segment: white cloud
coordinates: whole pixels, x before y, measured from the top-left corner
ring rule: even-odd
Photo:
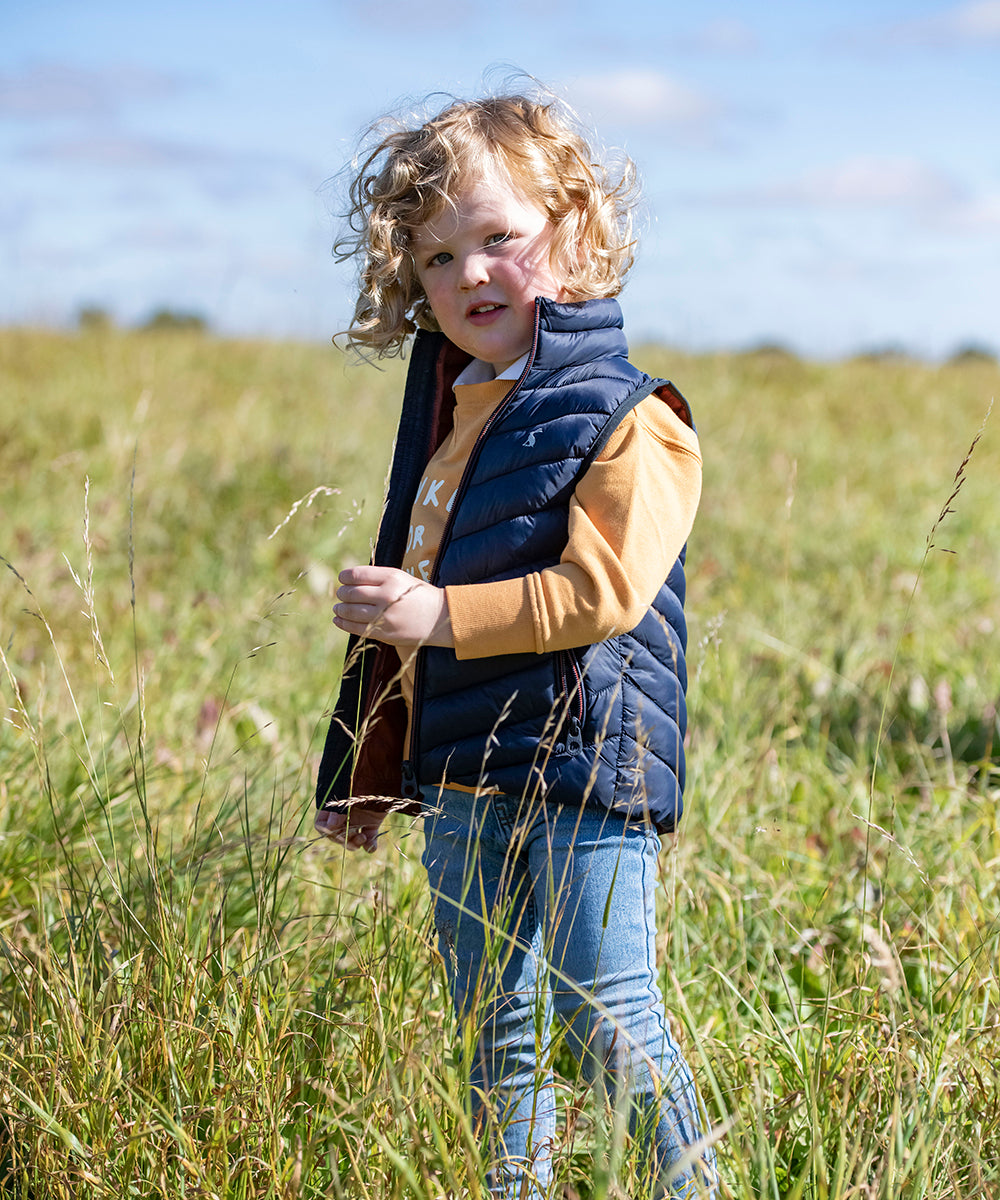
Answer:
[[[949,28],[957,38],[1000,40],[1000,0],[978,0],[974,2],[962,4],[942,16],[941,21],[945,28]]]
[[[21,150],[17,157],[27,161],[106,167],[133,168],[150,168],[211,165],[220,162],[220,157],[211,147],[201,147],[188,143],[174,142],[124,133],[105,134],[51,140],[30,144]]]
[[[704,130],[720,112],[718,101],[684,83],[662,73],[643,69],[626,70],[584,77],[577,80],[572,92],[580,105],[591,110],[598,124],[609,122],[625,125],[661,126],[679,130],[695,131]]]
[[[179,254],[204,252],[215,248],[216,242],[205,228],[168,221],[152,221],[118,229],[105,248],[109,253],[124,247],[145,251],[166,252]]]
[[[988,233],[1000,234],[1000,192],[994,192],[958,205],[946,215],[945,226],[958,232],[979,234]]]
[[[888,41],[905,44],[917,43],[929,45],[953,44],[974,45],[1000,42],[1000,0],[968,0],[968,2],[956,5],[932,17],[914,19],[892,26],[888,32]]]
[[[101,70],[92,70],[60,62],[38,62],[19,71],[0,75],[0,115],[24,120],[113,114],[126,100],[164,97],[176,94],[185,85],[180,78],[144,67],[120,65]]]
[[[70,166],[132,172],[136,175],[153,170],[173,171],[193,177],[207,190],[226,199],[265,193],[281,182],[290,180],[313,189],[323,174],[304,162],[275,153],[226,148],[214,145],[114,132],[37,141],[24,146],[12,156],[21,161],[56,167]]]
[[[819,205],[897,206],[927,208],[939,208],[954,205],[960,198],[959,188],[950,177],[933,167],[914,158],[884,158],[859,156],[832,166],[805,173],[796,179],[767,188],[760,198],[785,202]]]

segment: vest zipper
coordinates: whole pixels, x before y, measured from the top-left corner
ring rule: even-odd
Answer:
[[[526,362],[521,374],[485,422],[471,450],[455,493],[454,499],[442,533],[429,582],[436,586],[445,549],[450,538],[454,520],[485,439],[501,412],[520,389],[532,366],[537,352],[540,327],[541,299],[536,296],[533,337]],[[410,717],[409,759],[402,763],[403,795],[409,798],[418,796],[420,785],[416,767],[417,749],[419,745],[419,718],[422,705],[422,686],[425,649],[421,648],[417,654],[414,670],[413,698]]]
[[[557,656],[559,666],[562,694],[567,700],[567,735],[565,743],[558,744],[556,749],[559,753],[561,745],[566,754],[576,754],[582,752],[582,725],[585,714],[582,676],[573,654],[568,651],[558,651]],[[569,679],[572,674],[572,685]]]

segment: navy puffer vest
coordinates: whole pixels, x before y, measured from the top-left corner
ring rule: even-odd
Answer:
[[[330,808],[351,795],[417,795],[418,787],[445,783],[539,796],[557,804],[595,804],[651,819],[662,831],[673,828],[681,814],[684,775],[685,669],[684,573],[681,555],[643,619],[629,632],[578,650],[458,660],[450,649],[426,647],[416,661],[410,761],[401,765],[388,745],[392,704],[382,681],[399,661],[389,647],[371,647],[357,660],[364,645],[352,640],[344,683],[321,767],[317,803]],[[437,586],[483,582],[520,576],[557,564],[567,541],[569,503],[578,482],[627,412],[654,390],[690,423],[686,403],[666,380],[652,380],[629,363],[618,303],[609,299],[570,305],[538,300],[534,344],[522,376],[490,418],[468,461],[440,546],[432,579]],[[374,561],[395,566],[401,561],[413,498],[427,460],[442,437],[442,402],[454,348],[441,335],[419,334],[414,348],[389,492]],[[383,705],[360,753],[353,731],[375,701]]]

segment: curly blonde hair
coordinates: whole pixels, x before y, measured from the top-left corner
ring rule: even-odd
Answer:
[[[382,357],[400,353],[415,328],[438,329],[418,278],[410,247],[413,231],[434,218],[473,181],[496,169],[526,198],[545,211],[554,228],[550,264],[566,282],[566,292],[575,300],[616,296],[633,261],[632,214],[637,196],[635,165],[627,157],[616,172],[598,161],[563,106],[554,97],[539,101],[519,94],[455,102],[415,129],[396,122],[386,133],[384,122],[374,127],[382,138],[354,169],[346,234],[333,246],[338,262],[356,258],[359,262],[359,297],[346,339],[353,348]]]

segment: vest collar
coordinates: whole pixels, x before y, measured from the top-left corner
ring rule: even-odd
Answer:
[[[536,346],[534,356],[530,360],[528,376],[538,373],[546,374],[554,370],[581,365],[612,357],[628,358],[628,350],[620,307],[617,301],[609,298],[573,303],[559,303],[540,296],[536,301]]]

